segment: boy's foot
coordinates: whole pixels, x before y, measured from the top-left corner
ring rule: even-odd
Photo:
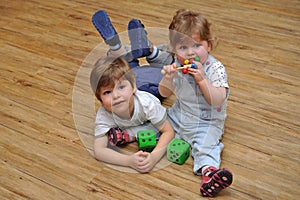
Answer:
[[[110,144],[114,146],[119,146],[132,141],[136,138],[133,138],[125,131],[119,128],[111,128],[108,133],[108,136]]]
[[[229,170],[225,169],[217,169],[213,167],[211,167],[207,168],[203,174],[202,179],[200,190],[201,194],[205,197],[213,197],[217,195],[220,191],[230,186],[232,182],[233,178],[232,174]],[[210,172],[208,176],[206,176],[204,175],[208,172]]]
[[[108,44],[110,47],[114,47],[117,48],[112,50],[116,50],[121,47],[121,43],[119,37],[110,20],[107,14],[104,10],[98,10],[92,17],[92,22],[95,27],[100,34],[103,39],[104,39],[106,44]]]
[[[147,37],[147,33],[144,29],[144,25],[142,24],[140,20],[135,19],[131,19],[128,24],[128,31],[129,37],[131,44],[132,54],[134,58],[138,58],[146,56],[148,56],[151,54],[150,47],[150,42],[149,42]]]

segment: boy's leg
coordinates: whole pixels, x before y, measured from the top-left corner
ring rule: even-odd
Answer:
[[[132,68],[138,66],[139,66],[139,61],[133,57],[130,51],[130,47],[126,46],[122,46],[119,36],[111,22],[107,13],[103,10],[99,10],[92,16],[92,20],[93,24],[107,45],[109,45],[109,50],[107,54],[110,55],[117,56],[122,55],[129,63]]]
[[[128,24],[128,31],[129,37],[131,44],[132,55],[134,59],[139,59],[137,58],[145,57],[149,59],[157,57],[158,53],[157,47],[153,46],[147,37],[147,33],[145,30],[143,25],[140,20],[135,19],[131,19]],[[162,77],[159,69],[156,68],[143,66],[132,70],[136,73],[137,85],[139,90],[148,92],[152,94],[161,100],[163,99],[158,90],[158,85],[161,79],[161,78],[157,79],[158,77]]]
[[[131,19],[128,25],[128,32],[131,44],[132,54],[134,58],[137,58],[146,57],[147,60],[149,64],[153,67],[163,67],[161,66],[172,64],[174,61],[174,57],[167,50],[167,46],[165,45],[161,45],[157,47],[151,43],[147,37],[147,33],[144,26],[139,19]]]
[[[162,102],[164,98],[164,96],[163,98],[159,92],[158,87],[159,85],[158,84],[148,83],[149,84],[145,84],[139,87],[138,89],[142,91],[145,91],[155,96]]]
[[[167,50],[167,46],[166,44],[162,44],[162,45],[157,46],[158,50],[158,55],[155,57],[151,58],[147,57],[147,60],[150,65],[156,67],[163,67],[165,65],[169,65],[175,62],[174,56],[169,52]]]
[[[109,46],[112,51],[116,51],[120,49],[122,46],[119,36],[116,31],[111,22],[107,14],[104,10],[98,10],[92,17],[92,22],[95,27],[101,36],[104,40],[107,45],[109,45]]]
[[[136,19],[131,19],[128,25],[128,31],[129,37],[131,44],[132,53],[133,57],[137,59],[142,57],[146,57],[146,59],[150,61],[155,59],[159,54],[159,48],[152,44],[150,40],[148,39],[147,34],[147,33],[144,26],[140,20]]]
[[[161,101],[163,100],[163,98],[160,94],[158,88],[159,83],[161,80],[163,75],[161,73],[161,68],[148,66],[142,66],[140,67],[132,68],[132,71],[135,73],[136,77],[136,85],[139,90],[148,92],[149,93],[155,96]]]
[[[135,19],[131,19],[128,24],[128,33],[131,44],[131,48],[132,54],[134,58],[139,58],[143,57],[148,56],[151,54],[151,48],[150,50],[151,44],[147,37],[147,33],[144,28],[144,26],[141,22],[140,20]]]

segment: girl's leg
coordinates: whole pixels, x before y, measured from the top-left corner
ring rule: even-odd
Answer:
[[[192,146],[192,155],[194,158],[194,172],[199,175],[202,175],[200,168],[206,165],[209,166],[214,166],[215,168],[219,168],[221,163],[221,154],[224,146],[222,142],[220,142],[220,140],[223,134],[222,129],[211,124],[208,124],[204,127],[203,124],[198,126],[195,131],[195,135],[192,139],[192,141],[189,141]]]
[[[224,146],[220,141],[221,137],[223,133],[221,129],[210,124],[208,127],[202,127],[197,131],[198,138],[193,139],[192,143],[192,154],[194,158],[194,173],[202,176],[202,181],[200,185],[200,191],[203,196],[209,197],[213,197],[217,195],[220,191],[230,186],[233,180],[233,176],[231,172],[227,169],[219,169],[221,161],[221,153]]]
[[[213,197],[217,195],[220,191],[228,187],[232,184],[233,178],[233,176],[231,172],[227,169],[218,169],[214,167],[210,166],[204,170],[201,183],[200,186],[200,191],[203,196],[208,197]]]

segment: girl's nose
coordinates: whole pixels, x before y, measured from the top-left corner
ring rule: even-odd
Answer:
[[[193,48],[189,47],[187,50],[187,54],[190,55],[194,55],[194,53],[195,53]]]

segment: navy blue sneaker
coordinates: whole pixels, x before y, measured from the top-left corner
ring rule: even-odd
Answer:
[[[147,37],[147,33],[144,29],[144,25],[142,24],[140,20],[135,19],[131,19],[128,24],[128,31],[129,37],[131,44],[132,54],[134,58],[138,58],[150,55],[151,54],[150,47],[150,42],[149,42]]]
[[[98,10],[92,17],[92,22],[95,27],[105,41],[105,43],[112,47],[120,48],[121,47],[121,43],[119,37],[110,20],[107,14],[104,10]],[[113,49],[116,50],[118,49]]]

